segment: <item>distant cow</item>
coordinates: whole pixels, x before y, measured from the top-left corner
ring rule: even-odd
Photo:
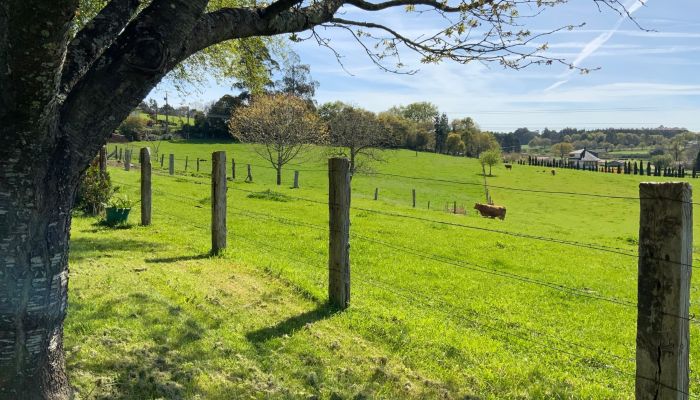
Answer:
[[[502,206],[491,205],[487,204],[476,203],[474,207],[480,214],[483,217],[494,218],[498,218],[504,220],[506,213],[506,208]]]
[[[556,171],[553,169],[552,168],[551,173],[553,176],[556,175]]]
[[[505,168],[508,170],[511,170],[512,169],[512,165],[510,164],[505,164]]]

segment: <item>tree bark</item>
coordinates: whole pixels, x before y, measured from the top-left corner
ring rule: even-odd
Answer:
[[[276,166],[276,182],[278,186],[280,186],[282,182],[282,170],[283,162],[282,153],[278,151],[278,158]]]
[[[71,166],[70,153],[64,153],[64,159],[31,159],[31,154],[22,154],[19,146],[11,150],[15,157],[3,157],[0,163],[0,399],[64,399],[69,397],[69,387],[65,371],[63,349],[63,325],[67,303],[68,263],[68,243],[73,200],[78,174],[67,171]]]

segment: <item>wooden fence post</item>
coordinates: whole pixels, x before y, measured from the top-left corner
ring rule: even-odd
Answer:
[[[686,182],[668,182],[664,183],[640,183],[640,221],[639,242],[636,356],[636,383],[635,392],[637,400],[666,399],[684,400],[688,398],[689,378],[689,305],[692,253],[692,222],[691,185]]]
[[[150,149],[147,147],[140,149],[140,157],[139,157],[141,177],[141,225],[146,226],[151,225],[152,207],[151,168],[151,162]]]
[[[185,165],[184,170],[187,171],[188,167],[188,156],[186,156],[185,163]]]
[[[235,180],[236,178],[236,166],[235,161],[236,160],[232,159],[232,170],[231,168],[232,176],[232,180]]]
[[[131,150],[126,150],[124,156],[125,156],[124,161],[124,167],[125,171],[130,171],[131,163]]]
[[[456,201],[454,201],[453,206],[453,213],[456,214],[457,214],[457,206]]]
[[[247,176],[245,180],[245,182],[253,182],[253,180],[251,166],[250,164],[247,164]]]
[[[219,254],[222,250],[226,248],[227,238],[227,228],[226,224],[227,206],[226,194],[227,190],[226,171],[227,167],[225,150],[212,153],[212,186],[211,190],[212,208],[211,224],[212,244],[212,254]]]
[[[175,157],[173,153],[169,154],[169,175],[174,175],[175,163]]]
[[[415,208],[416,206],[416,193],[415,189],[412,189],[412,207]]]
[[[427,204],[427,209],[430,210],[430,199]]]
[[[375,188],[374,195],[374,200],[378,200],[378,188]]]
[[[107,169],[107,148],[108,147],[104,146],[100,148],[99,155],[99,169],[102,174],[106,173]]]
[[[197,172],[200,172],[200,158],[197,158]]]
[[[299,176],[299,171],[294,171],[294,181],[293,188],[299,188],[299,182],[298,184]]]
[[[329,302],[334,308],[347,309],[350,299],[350,279],[349,238],[350,218],[349,214],[351,193],[350,188],[350,165],[349,160],[342,158],[329,158],[329,275]]]
[[[120,161],[122,160],[123,154],[123,149],[121,148],[119,148],[118,159]]]
[[[163,168],[164,164],[164,154],[162,154],[160,158],[160,167]]]

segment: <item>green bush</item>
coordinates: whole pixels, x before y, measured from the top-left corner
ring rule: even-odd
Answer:
[[[118,129],[119,133],[126,137],[130,141],[137,141],[141,140],[146,130],[146,121],[140,117],[136,116],[129,116],[121,124]]]
[[[108,202],[114,191],[109,174],[108,172],[101,173],[98,165],[93,164],[87,170],[79,186],[76,198],[76,207],[89,215],[97,215],[101,213]]]

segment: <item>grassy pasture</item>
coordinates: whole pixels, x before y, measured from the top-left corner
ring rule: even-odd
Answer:
[[[237,178],[229,188],[229,248],[223,256],[210,258],[208,162],[200,174],[182,171],[185,162],[178,161],[174,178],[154,160],[154,226],[105,229],[89,218],[74,217],[71,253],[71,300],[65,333],[69,370],[79,398],[320,398],[324,399],[403,398],[503,399],[508,398],[608,399],[633,398],[636,307],[593,297],[636,303],[636,257],[505,234],[493,230],[594,244],[615,251],[636,253],[639,201],[517,191],[491,188],[494,201],[509,208],[505,222],[477,217],[470,206],[484,198],[482,186],[364,174],[354,176],[351,218],[352,306],[340,314],[325,306],[327,274],[327,177],[324,151],[317,149],[284,171],[282,187],[274,186],[274,172],[245,145],[205,142],[163,143],[158,151],[183,159],[210,158],[212,150],[225,150],[238,163]],[[504,187],[636,197],[639,181],[672,179],[560,170],[553,177],[547,168],[514,165],[512,172],[498,166],[488,183]],[[482,182],[476,160],[405,151],[387,151],[385,163],[375,164],[376,172],[475,183]],[[138,171],[110,168],[114,183],[131,196],[138,195]],[[691,393],[700,390],[698,367],[698,325],[691,325]],[[442,209],[454,201],[467,207],[467,215],[452,215]],[[700,313],[697,284],[692,285],[691,315]],[[253,164],[254,183],[243,183],[245,163]],[[300,189],[290,189],[294,168],[300,169]],[[576,290],[576,294],[547,286],[548,282]],[[417,190],[418,206],[411,208],[411,189]],[[379,201],[373,201],[374,188],[379,188]],[[402,218],[386,214],[401,214],[419,219]],[[140,220],[135,208],[130,221]],[[472,227],[453,226],[424,219]]]

